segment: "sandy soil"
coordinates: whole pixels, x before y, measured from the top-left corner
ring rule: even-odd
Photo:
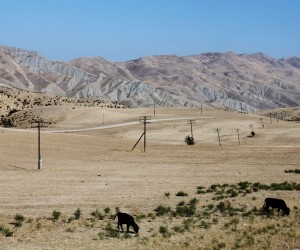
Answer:
[[[207,236],[201,241],[191,232],[186,236],[172,236],[169,240],[154,238],[145,245],[142,237],[149,237],[151,231],[161,223],[172,224],[172,221],[161,221],[141,220],[139,239],[133,238],[128,240],[111,238],[100,240],[97,235],[103,227],[103,222],[98,222],[89,227],[83,219],[76,224],[56,223],[48,220],[53,210],[61,211],[65,219],[73,214],[78,207],[82,210],[82,218],[91,218],[90,213],[96,209],[102,210],[108,206],[114,214],[115,207],[119,207],[122,211],[135,215],[151,213],[160,204],[174,206],[181,200],[174,195],[180,190],[189,194],[188,199],[198,197],[200,206],[206,204],[210,196],[197,196],[196,188],[201,185],[207,187],[215,183],[236,183],[242,181],[269,183],[289,181],[299,182],[299,176],[295,174],[286,174],[285,169],[300,169],[300,124],[280,121],[271,123],[264,117],[264,129],[259,121],[260,116],[250,114],[246,115],[227,111],[205,110],[201,116],[199,109],[157,109],[155,119],[180,118],[194,119],[193,131],[196,144],[188,147],[183,140],[190,132],[190,127],[185,120],[159,122],[147,124],[147,147],[144,153],[142,141],[133,152],[132,147],[143,132],[143,124],[117,128],[73,133],[49,133],[54,130],[65,129],[74,129],[136,121],[143,115],[153,115],[153,109],[143,109],[109,110],[93,108],[71,110],[65,113],[65,119],[53,127],[43,128],[41,133],[43,165],[42,170],[37,170],[37,129],[22,130],[6,129],[0,128],[0,225],[4,225],[14,230],[14,237],[0,236],[1,249],[114,249],[137,248],[178,249],[183,248],[182,242],[199,242],[199,246],[187,244],[185,248],[195,249],[208,243]],[[300,207],[299,191],[264,191],[255,194],[255,199],[238,197],[234,202],[243,203],[250,207],[261,207],[265,198],[271,196],[284,198],[290,207]],[[27,218],[32,218],[33,222],[17,229],[11,223],[16,213],[22,214]],[[215,128],[220,128],[221,146],[219,144]],[[257,136],[249,137],[251,130],[251,123]],[[241,145],[238,145],[237,133],[234,129],[239,129]],[[209,234],[216,235],[219,229],[214,227]],[[38,221],[42,221],[42,229],[36,230]],[[300,246],[300,242],[296,241],[293,246]],[[169,191],[171,199],[165,196]],[[117,222],[111,221],[114,228]]]

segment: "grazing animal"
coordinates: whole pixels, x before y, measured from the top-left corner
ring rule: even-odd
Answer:
[[[127,225],[127,234],[129,231],[129,227],[132,226],[136,234],[139,230],[139,226],[135,223],[134,218],[130,215],[126,213],[123,213],[119,212],[115,215],[114,220],[117,216],[118,218],[118,230],[119,232],[119,227],[121,227],[123,233],[123,229],[122,225],[125,224]]]
[[[278,209],[278,213],[279,213],[281,209],[287,216],[290,214],[290,208],[288,208],[284,200],[275,198],[266,198],[264,204],[263,208],[268,214],[269,210],[269,207],[273,208],[277,208]]]

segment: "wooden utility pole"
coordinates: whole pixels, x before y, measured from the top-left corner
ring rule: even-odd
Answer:
[[[195,123],[195,120],[188,120],[188,123],[187,124],[191,126],[191,136],[193,139],[193,131],[192,124]]]
[[[47,122],[43,122],[39,120],[38,120],[33,123],[37,123],[37,126],[32,127],[34,128],[38,128],[38,170],[42,169],[42,161],[41,144],[41,127],[46,127],[42,124],[44,124]]]
[[[251,127],[252,131],[253,132],[254,132],[253,125],[254,124],[250,124],[249,127]]]
[[[38,121],[38,169],[41,169],[42,167],[42,160],[41,149],[41,145],[40,130],[40,121]]]
[[[202,101],[201,103],[201,116],[202,114]]]
[[[156,112],[155,111],[155,101],[154,104],[154,117]]]
[[[269,114],[270,118],[270,123],[272,123],[272,113]]]
[[[146,124],[150,122],[147,121],[151,119],[150,118],[149,116],[143,116],[139,118],[139,122],[142,122],[144,125],[144,131],[143,133],[136,143],[132,149],[132,152],[142,138],[143,136],[144,138],[144,153],[146,150]]]
[[[261,123],[264,129],[264,127],[263,118],[260,118]]]
[[[218,128],[214,130],[216,131],[214,132],[217,132],[218,136],[219,145],[221,146],[220,134],[219,134],[221,130],[222,129]]]
[[[238,141],[238,142],[240,146],[240,140],[239,133],[240,129],[235,129],[236,133],[237,131]]]

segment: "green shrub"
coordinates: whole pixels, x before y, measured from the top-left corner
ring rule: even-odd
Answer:
[[[74,212],[74,216],[75,220],[78,220],[81,216],[81,211],[79,208]]]
[[[245,182],[239,182],[238,185],[241,189],[245,190],[249,187],[250,183],[247,181],[243,181]]]
[[[97,209],[90,214],[97,219],[102,220],[104,219],[104,215],[100,213],[98,209]]]
[[[205,190],[199,189],[198,191],[197,189],[197,194],[205,194],[207,192]]]
[[[61,216],[61,212],[54,210],[52,213],[52,218],[50,218],[54,221],[57,221],[60,217]]]
[[[300,169],[296,169],[292,170],[284,170],[285,173],[291,173],[300,174]]]
[[[185,201],[182,201],[178,203],[178,206],[182,206],[185,205]]]
[[[153,210],[156,212],[156,216],[162,216],[167,214],[171,212],[171,208],[167,206],[160,205],[155,209]]]
[[[194,198],[190,200],[189,203],[191,205],[195,205],[199,202],[198,199]]]
[[[156,214],[152,213],[148,213],[148,217],[152,219],[153,220],[157,219],[156,218]]]
[[[171,234],[168,230],[168,228],[164,226],[160,226],[159,231],[160,235],[161,233],[164,238],[168,238],[172,235]]]
[[[0,225],[0,233],[2,233],[5,237],[9,237],[13,236],[13,232],[8,228],[6,228]]]
[[[183,220],[183,222],[182,222],[184,230],[189,230],[193,223],[194,222],[192,218],[188,218],[188,219]]]
[[[39,221],[36,226],[36,227],[38,230],[42,228],[42,225]]]
[[[184,231],[185,230],[181,227],[179,226],[174,226],[173,228],[174,232],[179,233],[183,233]]]
[[[220,189],[223,187],[219,184],[213,184],[210,186],[210,190],[211,189],[214,191],[218,190],[216,189]]]
[[[230,197],[234,197],[238,196],[238,192],[236,190],[232,190],[230,193]]]
[[[186,136],[185,139],[186,144],[189,145],[194,145],[194,138],[190,136]]]
[[[23,222],[25,219],[25,217],[24,216],[20,214],[16,214],[14,218],[15,220],[15,222],[13,223],[15,226],[16,227],[21,227],[23,223]]]
[[[214,207],[214,205],[213,204],[209,204],[207,207],[208,210],[212,210]]]
[[[104,210],[104,212],[107,214],[111,212],[109,211],[111,211],[109,207],[106,207]]]
[[[106,236],[114,238],[118,238],[119,236],[119,232],[115,229],[112,227],[111,223],[108,223],[105,229],[106,231]]]
[[[196,211],[196,209],[195,205],[185,205],[183,206],[177,206],[176,209],[176,215],[178,215],[182,217],[190,217],[194,215]]]
[[[232,226],[236,227],[239,223],[239,219],[238,218],[234,218],[229,222],[224,224],[224,228],[229,228],[227,227]]]
[[[20,214],[16,214],[14,218],[16,222],[17,221],[23,222],[25,219],[25,217],[24,216]]]
[[[166,197],[169,197],[170,195],[169,191],[168,193],[167,191],[165,194]]]
[[[209,223],[203,220],[202,220],[200,224],[201,229],[202,228],[209,229],[211,227]]]
[[[188,196],[188,194],[182,191],[180,191],[175,195],[178,196]]]

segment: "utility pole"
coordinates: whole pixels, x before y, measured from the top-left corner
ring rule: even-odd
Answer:
[[[261,123],[264,129],[264,127],[263,118],[260,118]]]
[[[272,113],[269,114],[270,118],[270,123],[272,123]]]
[[[235,129],[235,130],[237,133],[239,145],[240,145],[240,140],[239,133],[240,129]]]
[[[202,114],[202,101],[201,103],[201,116]]]
[[[190,125],[191,125],[191,136],[193,139],[193,131],[192,124],[195,123],[195,120],[189,120],[187,124]]]
[[[155,115],[155,100],[154,102],[154,117]]]
[[[253,124],[250,124],[249,127],[251,127],[252,131],[253,132],[254,132],[253,128]]]
[[[218,128],[214,130],[216,131],[214,132],[217,132],[218,136],[219,144],[221,146],[220,134],[219,134],[221,130],[222,129]]]
[[[142,122],[144,125],[144,131],[143,133],[136,143],[132,149],[132,152],[142,138],[143,136],[144,138],[144,153],[146,150],[146,124],[150,122],[147,121],[151,119],[150,118],[149,116],[143,116],[139,118],[139,122]]]
[[[38,169],[41,169],[42,167],[42,162],[41,147],[40,128],[40,121],[38,121]]]
[[[33,127],[34,128],[38,128],[38,170],[42,169],[42,161],[41,146],[41,129],[42,125],[44,128],[45,126],[41,124],[45,124],[47,122],[43,122],[39,120],[38,120],[33,123],[37,123],[37,126]]]

